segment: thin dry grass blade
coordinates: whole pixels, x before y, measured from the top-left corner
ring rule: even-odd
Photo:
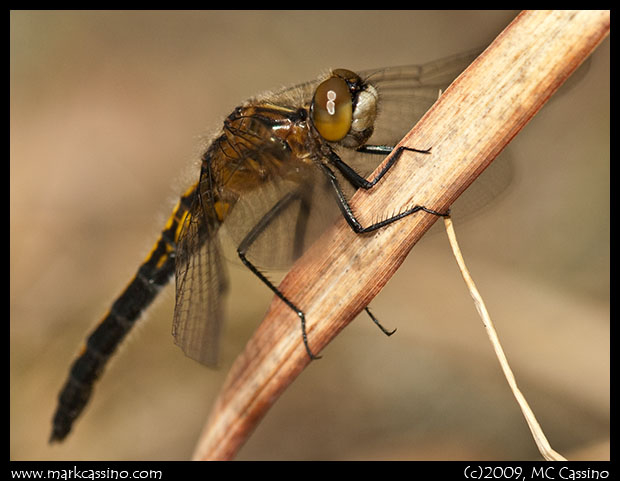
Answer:
[[[388,213],[416,203],[444,212],[536,113],[556,90],[608,33],[610,21],[609,11],[570,11],[550,12],[528,11],[518,16],[474,63],[447,90],[404,140],[403,144],[420,148],[432,147],[432,156],[404,155],[377,187],[367,192],[358,192],[352,200],[352,206],[366,226]],[[361,311],[381,289],[400,265],[412,247],[437,218],[420,212],[370,235],[356,236],[344,221],[330,229],[291,270],[280,286],[283,293],[304,310],[307,320],[307,330],[311,349],[317,353]],[[234,364],[195,451],[194,459],[231,459],[272,404],[309,362],[300,334],[299,318],[279,300],[275,298],[265,319]]]

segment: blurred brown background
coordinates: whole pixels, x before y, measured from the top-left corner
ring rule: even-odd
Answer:
[[[187,459],[230,364],[261,319],[272,297],[267,289],[237,264],[230,265],[232,284],[221,370],[211,371],[184,357],[170,336],[174,291],[168,288],[124,344],[98,384],[93,399],[65,444],[47,445],[57,395],[80,344],[149,251],[179,194],[194,180],[201,141],[242,100],[261,91],[311,79],[328,67],[356,69],[425,62],[487,44],[513,19],[517,12],[335,12],[15,12],[11,12],[11,158],[10,162],[11,296],[11,459]],[[492,314],[518,382],[554,448],[571,459],[607,459],[609,449],[609,40],[596,50],[588,75],[570,91],[543,109],[510,145],[516,169],[511,187],[492,209],[462,225],[454,218],[465,257]],[[540,459],[527,427],[505,381],[454,262],[443,233],[423,240],[371,306],[385,326],[399,329],[389,340],[363,315],[349,326],[279,399],[238,455],[238,459]]]

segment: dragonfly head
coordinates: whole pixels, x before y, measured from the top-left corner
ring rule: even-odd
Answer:
[[[364,144],[372,134],[377,111],[378,94],[374,87],[363,82],[359,75],[349,70],[343,69],[337,69],[332,71],[331,75],[318,86],[314,94],[310,110],[312,123],[320,135],[326,140],[332,142],[337,142],[348,148],[355,148]]]

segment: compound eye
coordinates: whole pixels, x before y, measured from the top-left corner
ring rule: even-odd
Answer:
[[[336,77],[332,77],[320,84],[316,90],[313,98],[311,114],[314,125],[321,136],[328,141],[338,141],[343,139],[348,133],[351,127],[353,110],[351,94],[348,85],[342,78]]]

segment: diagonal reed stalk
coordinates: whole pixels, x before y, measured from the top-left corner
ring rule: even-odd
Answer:
[[[611,14],[607,11],[525,11],[519,15],[446,91],[399,145],[432,147],[432,154],[427,156],[405,153],[398,163],[374,189],[356,193],[350,203],[365,226],[402,206],[421,204],[444,212],[526,124],[609,32]],[[377,294],[400,265],[413,246],[438,218],[425,213],[417,213],[372,234],[357,236],[343,220],[328,230],[294,266],[280,285],[281,291],[305,312],[310,348],[318,354]],[[267,315],[233,365],[194,453],[194,459],[231,459],[273,403],[310,361],[301,339],[298,317],[276,297]]]

